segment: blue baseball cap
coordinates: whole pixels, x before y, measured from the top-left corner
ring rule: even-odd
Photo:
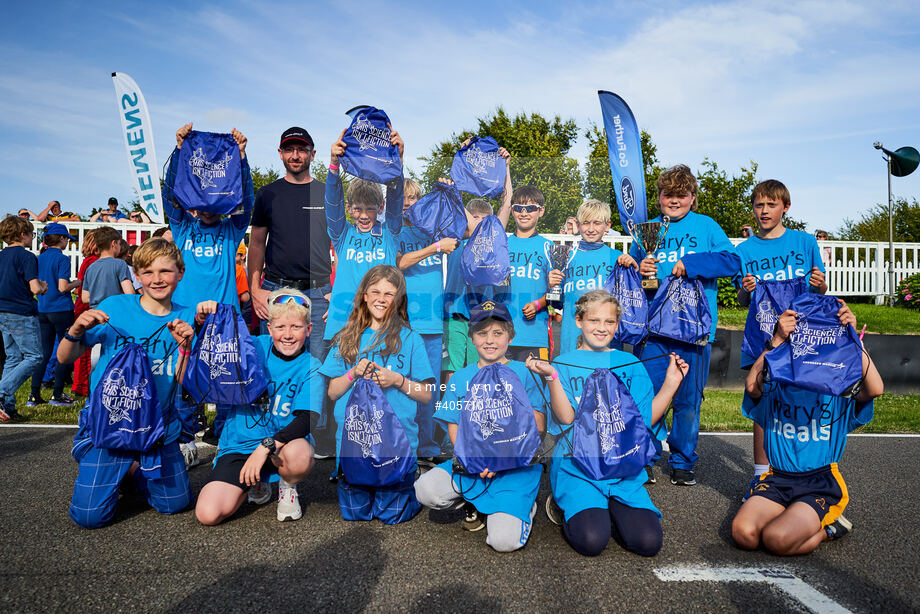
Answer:
[[[504,304],[489,300],[475,307],[470,310],[470,326],[475,325],[484,320],[490,318],[509,322],[513,322],[508,308]]]
[[[59,223],[54,222],[47,224],[44,228],[44,232],[43,236],[59,235],[68,237],[72,241],[77,242],[78,238],[70,234],[64,225]]]

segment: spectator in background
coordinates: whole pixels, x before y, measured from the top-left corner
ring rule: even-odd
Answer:
[[[90,221],[92,222],[101,221],[105,223],[118,223],[127,221],[127,216],[118,209],[118,202],[116,197],[109,197],[106,209],[102,209],[91,216]]]
[[[59,201],[53,200],[48,203],[45,209],[34,217],[39,221],[44,222],[54,222],[81,221],[80,216],[75,213],[67,211],[63,211]]]
[[[0,387],[0,422],[8,422],[19,417],[16,407],[15,393],[41,362],[41,357],[36,300],[33,295],[46,293],[47,287],[38,277],[38,258],[24,247],[32,243],[34,228],[30,221],[18,216],[9,216],[0,223],[0,239],[7,245],[0,253],[0,328],[2,332],[6,357]]]
[[[60,341],[74,320],[74,305],[70,292],[81,284],[80,280],[70,281],[70,260],[62,251],[70,241],[76,242],[77,238],[69,234],[67,228],[61,224],[53,222],[45,226],[42,241],[46,249],[38,257],[38,278],[47,285],[48,291],[38,298],[38,318],[42,355],[42,362],[32,371],[31,394],[26,405],[30,407],[46,402],[41,398],[41,387],[44,371],[51,357],[55,341]],[[67,376],[70,370],[69,366],[58,364],[54,370],[54,385],[50,405],[67,406],[74,404],[74,399],[63,391]]]
[[[560,234],[571,235],[575,235],[579,234],[578,223],[576,217],[568,217],[565,221],[563,225],[560,229]]]
[[[751,225],[745,225],[741,227],[741,237],[745,239],[752,237],[755,233]]]
[[[147,231],[136,231],[130,230],[126,232],[126,239],[129,246],[138,246],[151,234]],[[144,211],[135,210],[128,213],[127,221],[133,223],[139,223],[150,224],[151,221]]]
[[[833,253],[833,247],[826,245],[821,246],[822,260],[826,268],[832,261],[833,259],[832,255]],[[818,229],[815,233],[815,237],[817,241],[827,241],[830,239],[829,235],[826,231]]]
[[[95,229],[95,242],[99,249],[99,258],[86,272],[81,292],[82,299],[94,309],[102,301],[111,296],[119,294],[136,294],[127,264],[119,258],[121,236],[119,232],[113,228],[106,226]]]
[[[81,249],[83,259],[76,278],[80,283],[76,288],[77,296],[74,307],[74,318],[78,317],[84,312],[89,309],[89,305],[83,301],[81,289],[88,267],[99,259],[99,251],[95,241],[96,230],[85,232]],[[87,349],[77,360],[74,365],[72,393],[81,396],[89,396],[89,388],[91,369],[91,349]]]
[[[237,250],[236,257],[236,286],[238,297],[240,304],[240,312],[247,329],[252,332],[256,330],[258,323],[253,326],[252,315],[251,293],[249,291],[248,278],[245,266],[248,251],[245,242],[241,242]]]
[[[167,225],[156,230],[153,234],[153,238],[159,238],[161,237],[170,242],[174,242],[174,240],[171,228]]]
[[[118,258],[122,260],[127,264],[133,286],[138,294],[142,286],[138,281],[134,272],[132,262],[133,251],[137,249],[137,246],[129,245],[127,241],[123,238],[118,241],[119,247],[119,253]]]
[[[29,220],[33,219],[37,220],[37,217],[35,213],[26,208],[21,208],[18,212],[18,216],[24,219]]]

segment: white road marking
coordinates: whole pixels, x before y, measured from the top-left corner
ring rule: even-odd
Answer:
[[[851,612],[785,569],[781,568],[709,567],[703,566],[673,566],[654,570],[655,575],[662,581],[697,582],[701,581],[718,582],[764,582],[774,585],[807,608],[817,613],[842,614]]]

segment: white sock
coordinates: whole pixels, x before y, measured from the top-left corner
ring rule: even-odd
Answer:
[[[754,476],[759,477],[768,471],[770,468],[769,464],[754,464]]]

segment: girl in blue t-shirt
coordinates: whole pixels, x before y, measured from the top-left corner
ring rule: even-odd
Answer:
[[[337,451],[341,451],[343,434],[351,388],[358,378],[370,379],[381,388],[409,442],[413,456],[417,455],[419,429],[416,420],[417,404],[429,402],[435,381],[422,338],[409,327],[405,278],[395,266],[376,265],[365,274],[355,292],[352,311],[346,323],[335,335],[332,348],[319,372],[329,378],[328,396],[335,403],[334,415],[337,426]],[[376,517],[386,524],[394,524],[409,520],[422,508],[416,499],[413,487],[416,472],[413,468],[402,481],[394,485],[373,487],[351,484],[343,474],[338,481],[340,510],[345,520],[370,520]]]
[[[216,525],[233,515],[247,497],[255,504],[268,503],[272,493],[268,482],[279,479],[277,517],[278,521],[297,520],[302,516],[296,485],[305,478],[314,465],[313,447],[307,437],[310,425],[309,412],[321,413],[322,404],[322,379],[305,344],[312,328],[309,299],[297,290],[282,288],[271,293],[268,300],[268,335],[258,336],[255,342],[268,382],[269,405],[230,405],[220,437],[218,454],[211,472],[199,496],[196,507],[196,516],[203,525]],[[201,325],[208,314],[216,312],[217,302],[207,301],[198,304],[196,320]]]
[[[550,468],[551,498],[547,500],[546,509],[550,520],[563,526],[563,534],[572,547],[581,554],[595,556],[604,550],[611,536],[625,549],[644,556],[654,556],[660,550],[663,539],[659,512],[650,499],[645,487],[646,473],[642,470],[632,477],[594,480],[581,470],[571,454],[573,449],[571,429],[562,428],[574,423],[585,380],[596,369],[611,369],[628,388],[646,423],[650,428],[661,419],[689,367],[678,355],[671,353],[661,389],[655,394],[645,366],[637,363],[632,355],[609,347],[619,324],[620,306],[615,297],[603,290],[593,290],[581,296],[575,306],[575,324],[581,332],[577,350],[560,355],[553,363],[529,358],[526,365],[547,380],[553,412],[549,432],[557,437]]]

